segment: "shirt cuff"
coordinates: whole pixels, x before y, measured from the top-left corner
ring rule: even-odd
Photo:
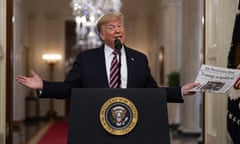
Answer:
[[[41,97],[43,92],[41,92],[43,91],[38,89],[37,92],[37,96],[40,97]]]
[[[181,93],[182,99],[185,99],[185,96],[183,94],[183,89],[181,87]]]

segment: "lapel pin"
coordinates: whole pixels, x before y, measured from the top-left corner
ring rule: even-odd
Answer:
[[[136,59],[132,58],[131,57],[131,61],[134,61]]]

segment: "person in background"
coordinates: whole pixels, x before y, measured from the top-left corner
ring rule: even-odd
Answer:
[[[61,82],[52,82],[43,80],[38,74],[31,70],[31,75],[30,77],[19,75],[16,79],[19,83],[31,89],[37,90],[37,93],[40,98],[66,98],[71,96],[71,88],[111,88],[112,75],[111,64],[116,54],[117,61],[116,62],[120,61],[120,67],[115,67],[118,71],[116,76],[118,83],[116,88],[158,88],[158,86],[152,75],[149,67],[147,58],[144,54],[126,46],[125,40],[124,17],[122,13],[109,13],[99,18],[96,25],[99,37],[102,41],[103,45],[98,48],[88,50],[79,54],[76,59],[71,70],[68,75],[65,81]],[[191,82],[186,84],[181,87],[165,87],[167,96],[167,102],[184,102],[184,96],[192,95],[193,93],[188,91],[197,86],[199,83]]]
[[[240,89],[239,91],[240,83],[240,77],[236,82],[233,87],[228,94],[227,101],[228,99],[227,114],[227,129],[231,138],[232,142],[235,144],[239,144],[240,142],[239,134],[240,132]],[[239,65],[235,68],[240,70],[240,65]]]

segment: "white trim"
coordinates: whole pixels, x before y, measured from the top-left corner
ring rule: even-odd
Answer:
[[[6,68],[6,31],[6,0],[0,0],[0,45],[1,51],[0,68],[0,114],[1,112],[0,119],[0,134],[1,138],[0,139],[0,143],[3,144],[5,143],[6,131],[6,115],[5,117],[6,111],[6,74],[5,72]]]

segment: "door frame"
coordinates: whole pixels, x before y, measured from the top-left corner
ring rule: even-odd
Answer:
[[[6,0],[7,7],[6,24],[6,143],[8,144],[12,144],[13,142],[13,59],[14,61],[13,54],[13,0]]]

